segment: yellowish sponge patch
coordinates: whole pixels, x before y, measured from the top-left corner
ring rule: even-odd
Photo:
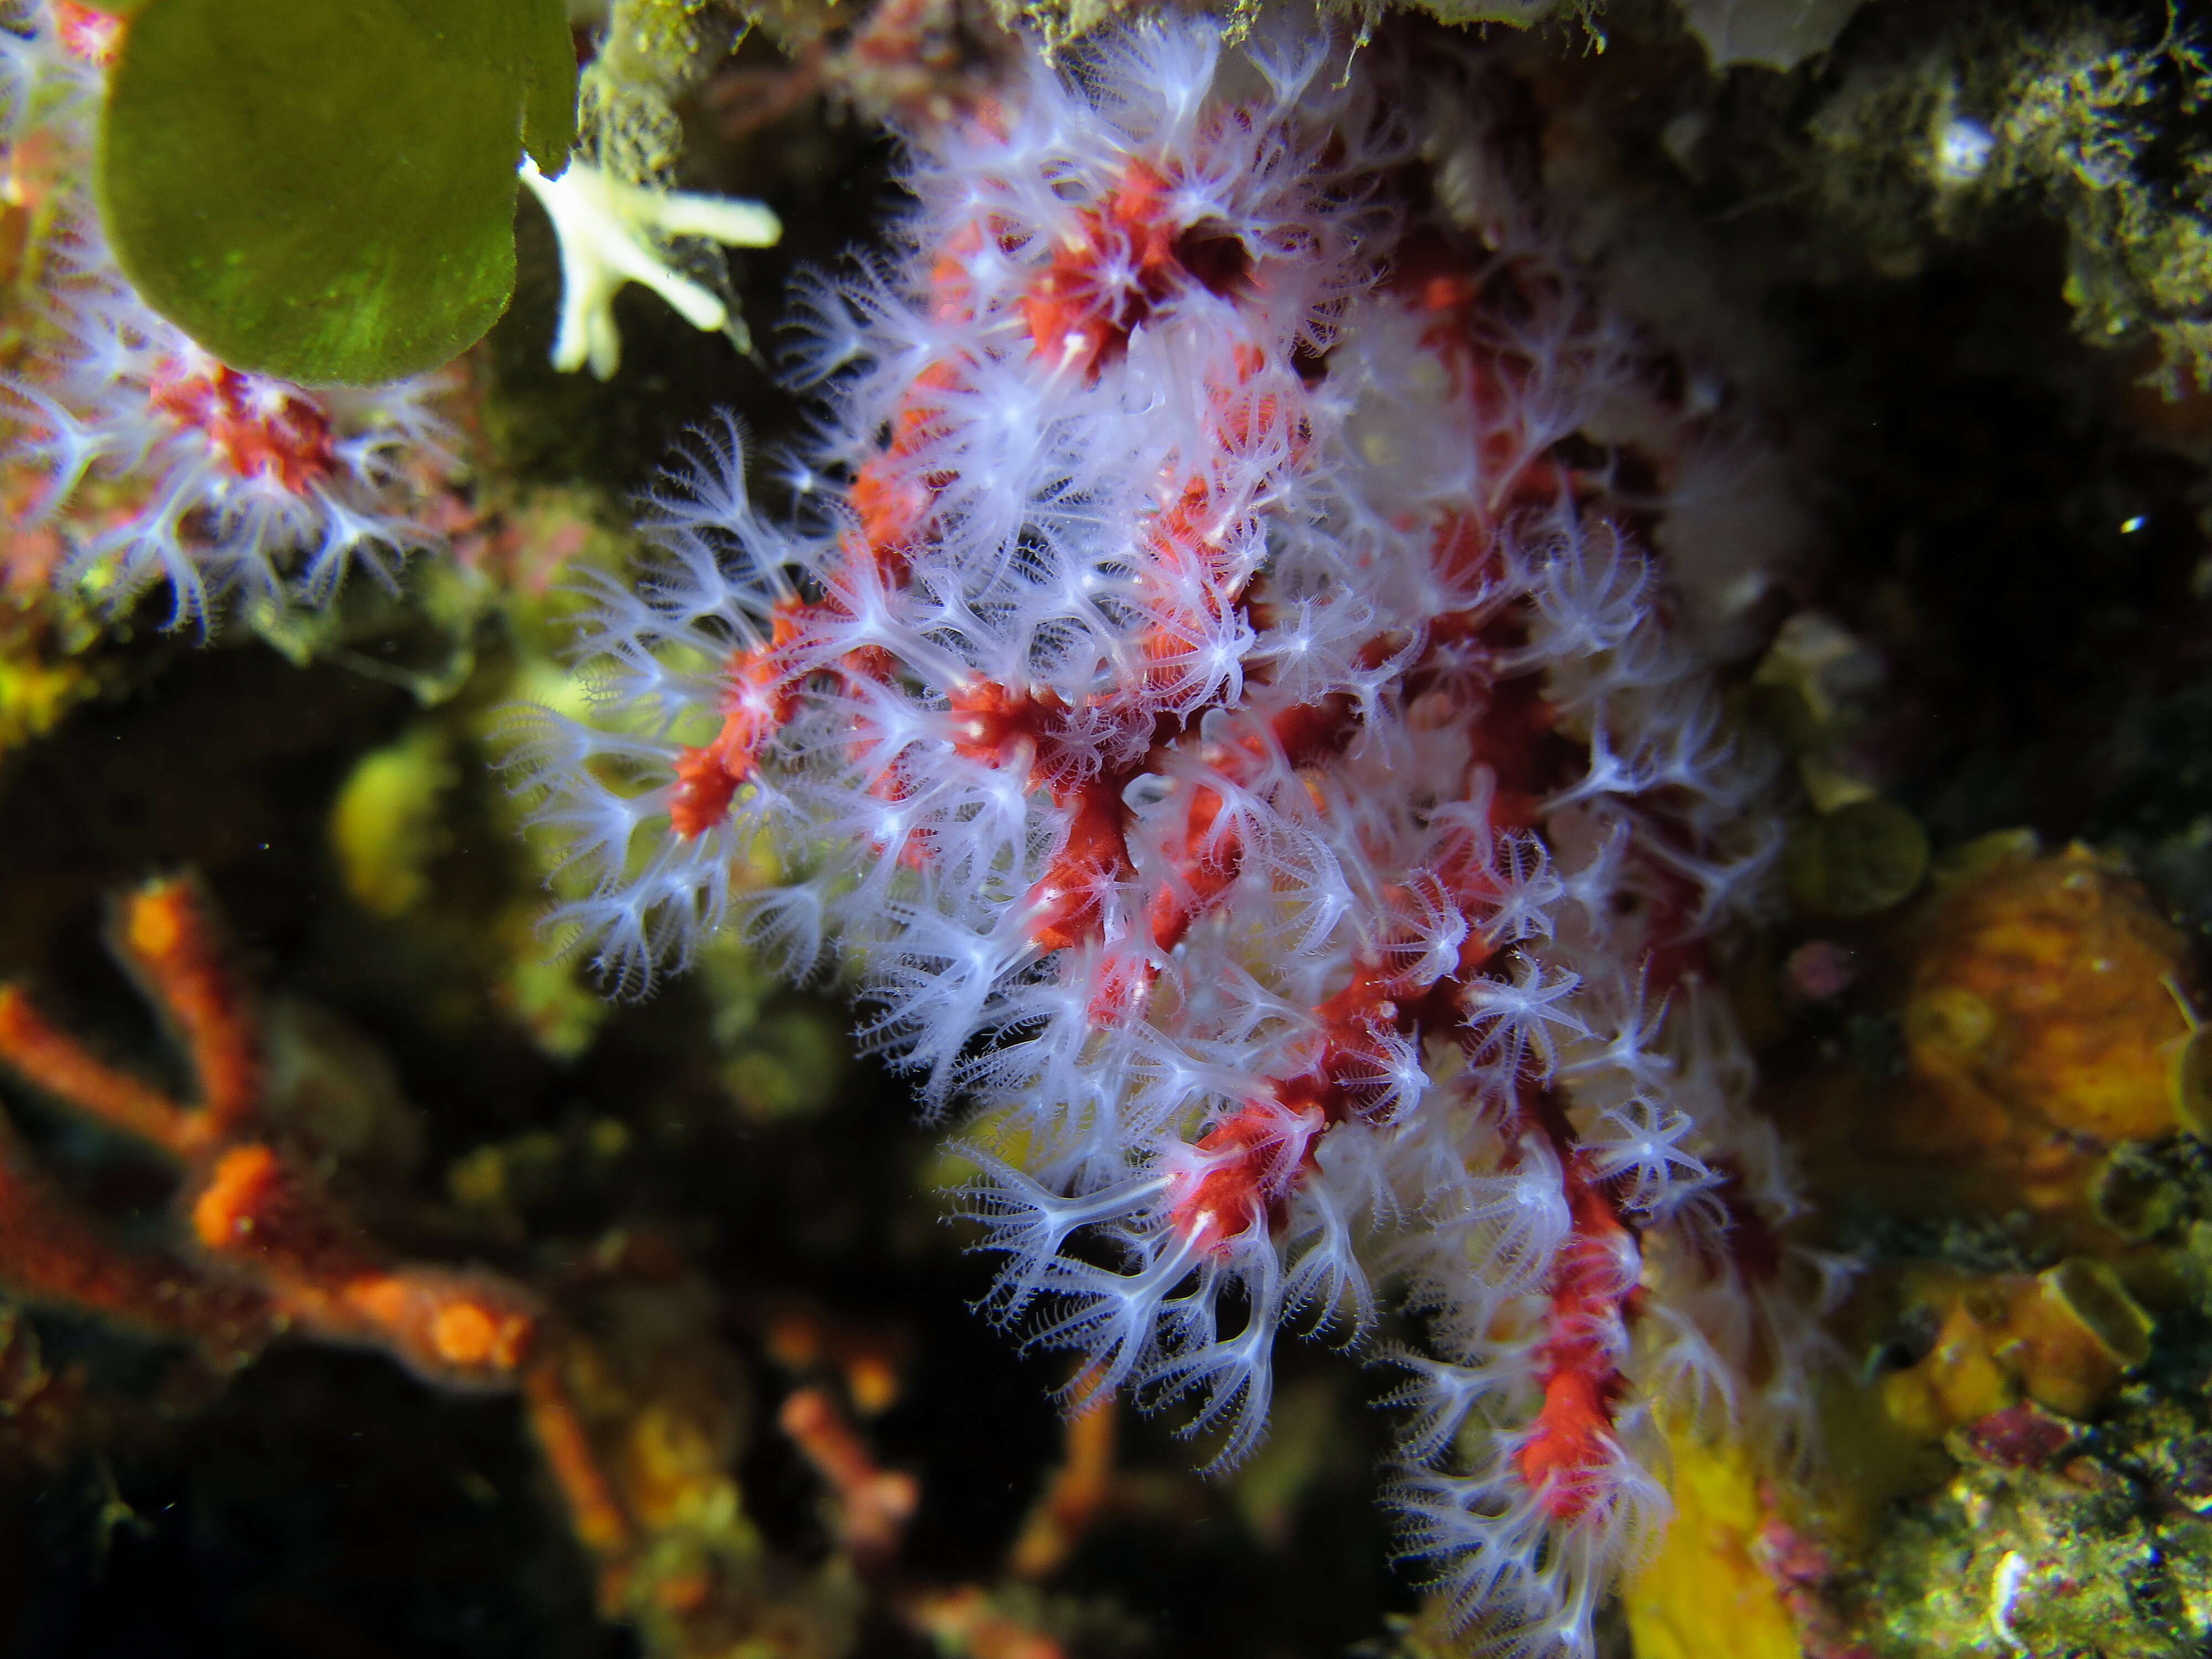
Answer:
[[[1657,1550],[1624,1588],[1624,1603],[1637,1659],[1801,1659],[1801,1644],[1778,1585],[1761,1565],[1755,1549],[1765,1516],[1752,1465],[1741,1449],[1725,1441],[1705,1444],[1678,1433],[1671,1436],[1673,1464],[1669,1486],[1675,1513]]]

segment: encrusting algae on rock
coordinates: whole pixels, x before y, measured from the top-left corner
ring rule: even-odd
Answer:
[[[1964,1274],[1933,1267],[1911,1271],[1899,1293],[1905,1306],[1938,1319],[1933,1344],[1918,1363],[1881,1378],[1881,1402],[1892,1419],[1906,1432],[1930,1439],[2028,1400],[2065,1415],[2083,1417],[2104,1402],[2123,1377],[2148,1359],[2154,1322],[2108,1267],[2074,1257],[2039,1274]]]
[[[2118,860],[2077,844],[2046,854],[2031,835],[1986,836],[1938,860],[1929,891],[1902,913],[1849,933],[1853,972],[1804,986],[1796,1017],[1837,1032],[1824,1065],[1784,1067],[1784,1120],[1808,1150],[1819,1196],[1852,1234],[1867,1275],[1838,1331],[1865,1355],[1861,1382],[1828,1398],[1828,1467],[1798,1498],[1807,1527],[1843,1569],[1820,1587],[1819,1603],[1864,1654],[1914,1659],[1969,1650],[2142,1655],[2191,1650],[2205,1618],[2203,1523],[2172,1507],[2172,1474],[2144,1463],[2180,1367],[2209,1352],[2192,1221],[2201,1202],[2188,1136],[2197,951]]]
[[[2098,1171],[2114,1146],[2174,1132],[2182,1060],[2195,1030],[2189,945],[2124,870],[2081,846],[2045,855],[2012,838],[1998,838],[1956,855],[1925,900],[1891,928],[1899,984],[1889,1009],[1899,1061],[1894,1075],[1837,1073],[1821,1105],[1808,1105],[1798,1132],[1819,1151],[1827,1185],[1879,1189],[1886,1202],[1909,1209],[1997,1217],[2024,1208],[2063,1241],[2069,1226],[2102,1233],[2091,1206]]]

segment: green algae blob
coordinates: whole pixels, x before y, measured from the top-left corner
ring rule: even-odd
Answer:
[[[125,29],[103,123],[100,186],[104,219],[120,266],[149,302],[229,364],[301,381],[374,383],[438,366],[482,336],[504,309],[514,284],[514,168],[526,148],[548,173],[560,169],[574,137],[576,70],[561,0],[149,0]]]
[[[1784,859],[1784,877],[1794,901],[1808,915],[1834,919],[1874,916],[1899,902],[1917,889],[1928,866],[1929,849],[1926,832],[1911,815],[1893,804],[1876,798],[1860,800],[1800,823],[1793,830]]]

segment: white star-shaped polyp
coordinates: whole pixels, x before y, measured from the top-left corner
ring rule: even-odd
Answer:
[[[518,174],[544,208],[558,240],[563,281],[561,315],[551,360],[556,368],[570,373],[586,365],[602,380],[611,378],[619,363],[620,339],[613,313],[614,295],[628,282],[643,283],[702,331],[721,330],[728,321],[728,308],[718,295],[667,266],[653,245],[654,235],[702,237],[728,246],[767,247],[780,240],[781,224],[774,212],[757,202],[699,193],[663,191],[628,185],[577,159],[556,177],[549,179],[526,156]]]

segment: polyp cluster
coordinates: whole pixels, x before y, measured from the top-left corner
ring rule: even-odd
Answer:
[[[1484,106],[1480,69],[1355,61],[1323,39],[1225,57],[1208,28],[1168,22],[1134,28],[1061,76],[1048,68],[914,143],[902,253],[812,292],[800,373],[829,391],[830,438],[796,472],[813,525],[778,530],[749,507],[735,443],[703,442],[653,516],[663,555],[634,592],[609,584],[586,643],[603,702],[592,723],[536,716],[520,756],[592,884],[562,915],[632,989],[709,930],[734,925],[803,973],[836,940],[863,984],[867,1043],[919,1073],[928,1102],[971,1105],[969,1212],[1006,1259],[990,1307],[1027,1340],[1088,1355],[1076,1392],[1175,1402],[1234,1460],[1263,1431],[1274,1344],[1285,1324],[1364,1340],[1389,1297],[1418,1331],[1396,1498],[1409,1540],[1470,1620],[1526,1651],[1588,1653],[1595,1600],[1664,1504],[1649,1472],[1655,1400],[1786,1425],[1800,1402],[1809,1334],[1776,1230],[1790,1204],[1777,1153],[1742,1113],[1748,1073],[1698,942],[1759,890],[1763,769],[1735,741],[1639,532],[1667,504],[1652,473],[1585,433],[1608,405],[1665,404],[1634,333],[1607,318],[1565,260]]]

